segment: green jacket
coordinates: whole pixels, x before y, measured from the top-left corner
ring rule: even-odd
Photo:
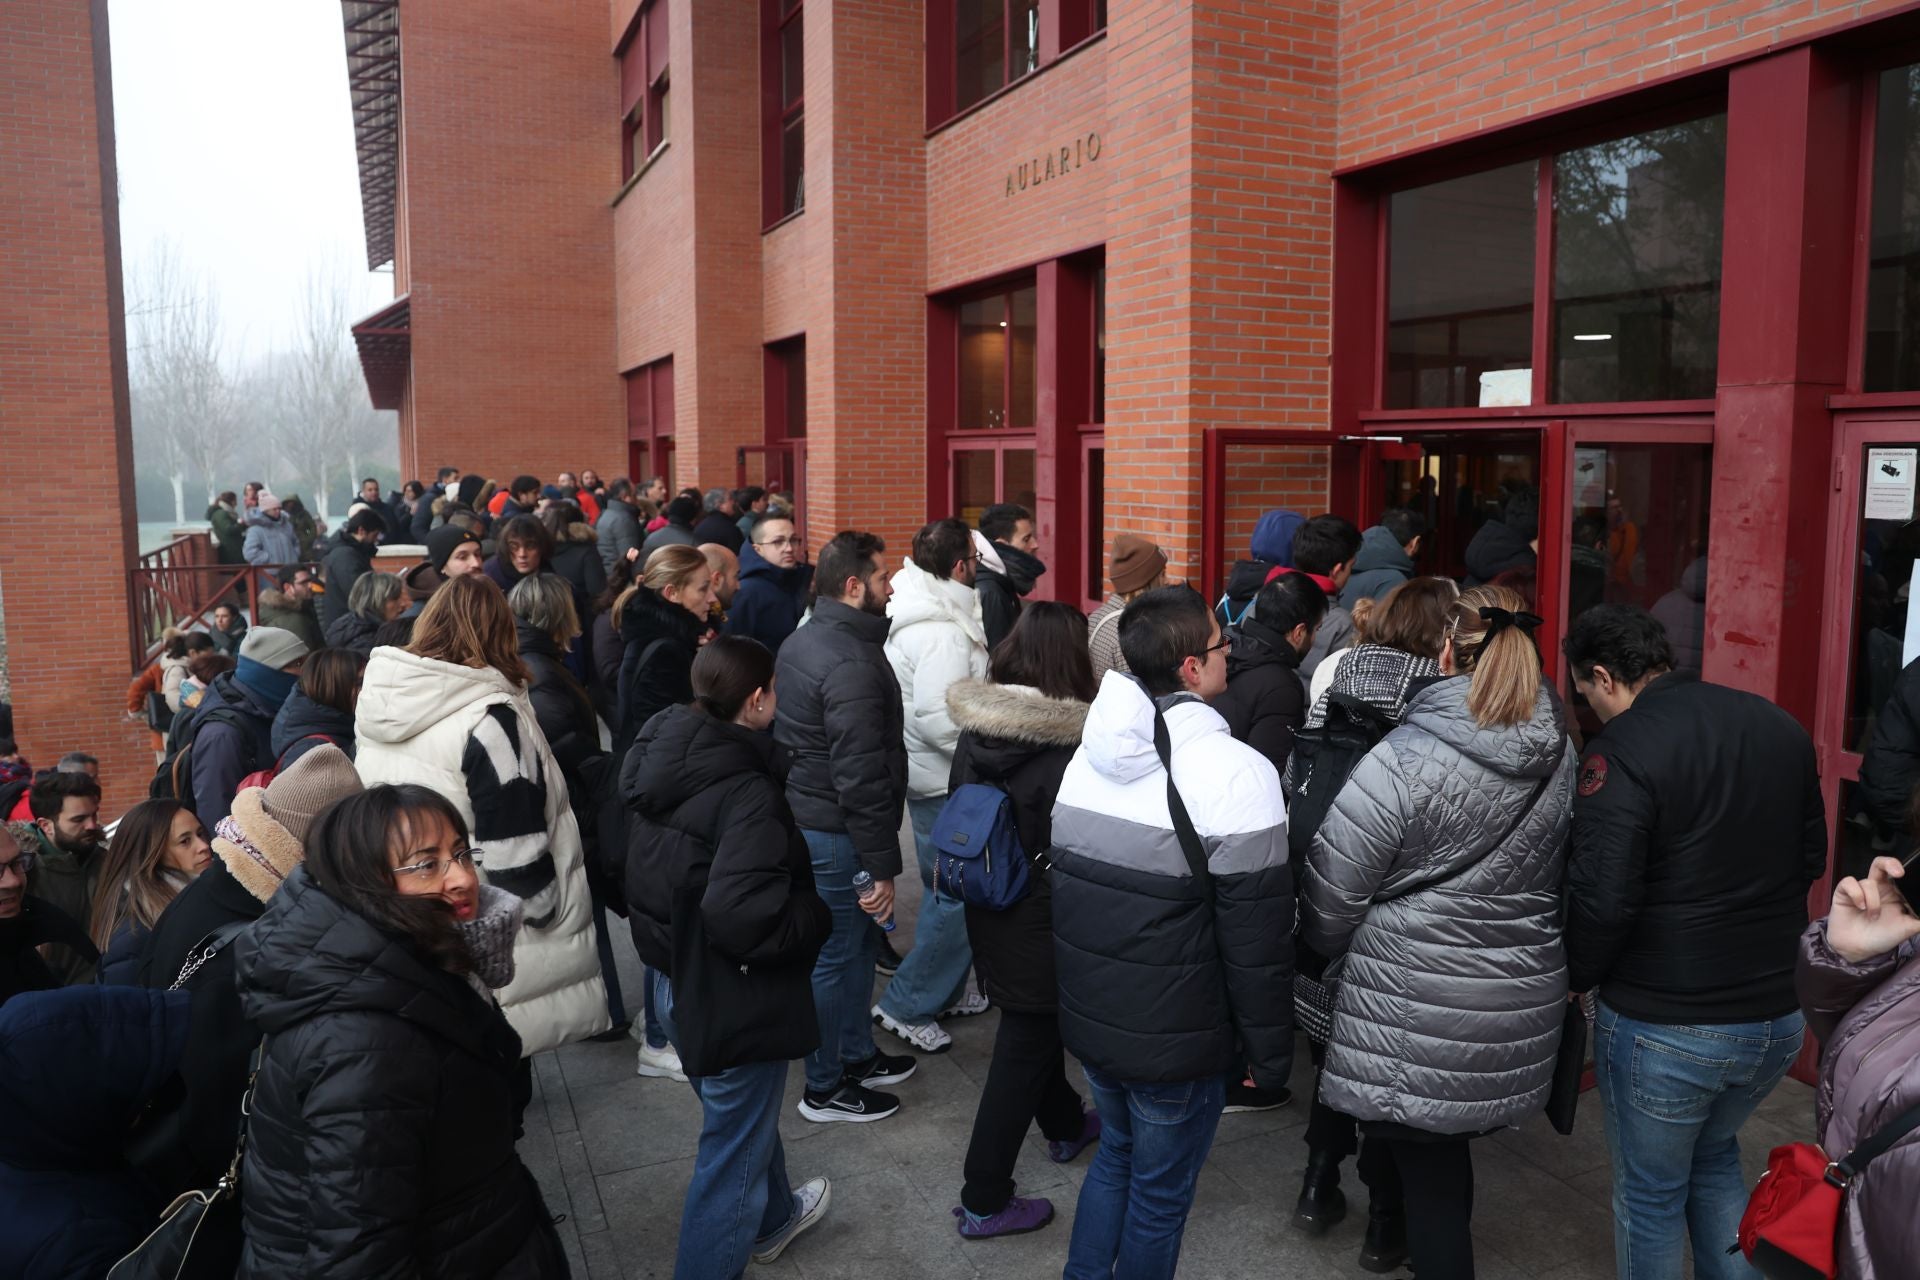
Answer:
[[[299,637],[312,652],[324,647],[315,604],[311,597],[298,606],[283,589],[275,588],[263,591],[259,594],[254,627],[266,626],[282,628]]]
[[[54,845],[36,823],[34,829],[38,844],[34,854],[36,860],[28,891],[65,913],[84,930],[88,929],[99,868],[98,853],[83,863],[78,856]],[[94,961],[80,956],[64,946],[54,946],[47,957],[47,964],[64,985],[92,984],[96,965]]]
[[[222,504],[216,503],[209,506],[206,516],[211,525],[219,564],[245,564],[243,549],[245,530],[237,516]]]

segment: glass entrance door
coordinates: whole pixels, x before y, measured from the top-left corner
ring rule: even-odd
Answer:
[[[1920,556],[1920,521],[1916,519],[1914,478],[1920,453],[1920,421],[1909,419],[1842,419],[1836,423],[1835,492],[1829,518],[1827,590],[1815,732],[1824,796],[1832,830],[1833,863],[1827,880],[1814,888],[1812,910],[1823,914],[1834,877],[1863,873],[1876,853],[1907,847],[1905,833],[1891,815],[1870,813],[1858,787],[1862,762],[1876,723],[1904,666],[1920,655],[1920,592],[1914,583],[1916,558]]]

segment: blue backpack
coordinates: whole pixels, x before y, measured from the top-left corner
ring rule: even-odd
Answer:
[[[1026,896],[1029,886],[1028,858],[1019,836],[1010,799],[1006,793],[989,785],[969,782],[952,792],[935,821],[931,838],[935,850],[934,889],[971,906],[991,911],[1004,911]]]

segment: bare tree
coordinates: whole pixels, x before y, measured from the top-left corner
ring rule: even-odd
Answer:
[[[224,338],[217,300],[204,276],[185,270],[171,242],[160,242],[134,277],[128,309],[132,406],[137,443],[158,460],[172,484],[176,523],[186,522],[186,483],[194,475],[206,485],[209,505],[217,489],[217,477],[239,436],[232,382],[224,363]]]
[[[287,400],[286,430],[280,437],[280,449],[314,486],[315,512],[323,522],[331,520],[329,505],[333,481],[344,467],[349,484],[358,477],[362,461],[380,453],[393,436],[392,417],[372,409],[351,341],[347,283],[341,271],[319,266],[308,271],[293,348],[277,369]]]

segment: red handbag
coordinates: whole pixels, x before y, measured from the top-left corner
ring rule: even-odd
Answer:
[[[1833,1280],[1836,1274],[1836,1238],[1848,1184],[1870,1163],[1920,1125],[1920,1107],[1912,1108],[1881,1128],[1840,1161],[1831,1161],[1816,1144],[1797,1143],[1774,1148],[1741,1220],[1736,1248],[1769,1280]]]

